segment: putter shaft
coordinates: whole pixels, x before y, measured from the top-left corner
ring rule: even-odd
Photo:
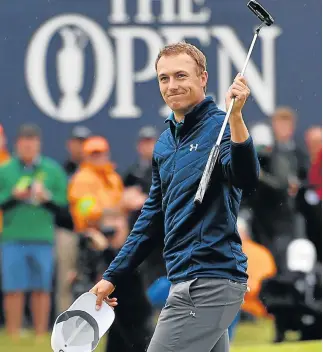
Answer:
[[[203,172],[202,176],[194,201],[195,204],[201,204],[202,202],[212,174],[215,165],[219,156],[220,150],[220,144],[226,127],[233,108],[235,101],[235,97],[231,101],[223,123],[216,142],[210,153],[206,166]],[[240,76],[244,76],[245,72],[253,50],[255,44],[261,28],[264,24],[262,23],[256,30],[251,44]]]

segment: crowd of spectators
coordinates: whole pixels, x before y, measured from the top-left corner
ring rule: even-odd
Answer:
[[[63,165],[42,154],[41,130],[34,124],[26,124],[19,127],[13,150],[7,150],[5,131],[0,125],[0,234],[1,244],[0,325],[4,325],[9,336],[18,340],[23,328],[32,328],[40,341],[51,327],[54,318],[69,307],[78,296],[92,287],[122,246],[137,218],[148,195],[151,181],[151,157],[159,132],[152,126],[145,126],[139,132],[136,146],[138,157],[123,176],[117,172],[108,139],[84,126],[75,126],[66,144],[67,157]],[[240,213],[237,223],[244,251],[248,257],[249,291],[240,312],[230,328],[230,339],[234,338],[235,328],[240,320],[266,318],[275,320],[277,342],[284,341],[284,334],[288,329],[301,330],[303,339],[321,338],[313,333],[321,316],[321,297],[319,293],[321,285],[322,233],[322,126],[312,126],[305,132],[303,143],[295,141],[297,116],[290,107],[279,107],[269,121],[257,123],[250,129],[259,157],[261,168],[258,189],[243,196]],[[109,332],[107,351],[139,352],[145,350],[153,331],[156,313],[161,309],[166,299],[169,287],[162,255],[163,243],[160,243],[134,274],[129,272],[115,292],[119,305],[116,311],[116,321]],[[281,319],[281,311],[287,307],[297,308],[299,324],[290,327]],[[308,309],[303,312],[300,306]]]

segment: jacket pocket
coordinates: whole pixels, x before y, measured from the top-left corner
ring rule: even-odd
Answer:
[[[231,241],[228,243],[230,243],[231,251],[235,259],[236,259],[237,265],[240,269],[240,270],[247,271],[247,258],[245,254],[243,253],[241,244]]]

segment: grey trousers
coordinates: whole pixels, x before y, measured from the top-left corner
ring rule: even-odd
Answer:
[[[210,279],[200,278],[189,281],[172,285],[166,304],[161,313],[153,336],[147,352],[229,352],[229,345],[228,328],[238,312],[243,301],[245,293],[247,290],[247,285],[238,283],[225,279]]]

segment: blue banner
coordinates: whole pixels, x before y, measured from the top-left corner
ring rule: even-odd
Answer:
[[[1,92],[0,118],[12,146],[17,128],[21,123],[29,121],[36,122],[44,131],[44,153],[62,161],[65,157],[65,142],[74,124],[84,124],[94,131],[107,137],[112,147],[112,156],[122,170],[135,159],[134,147],[139,127],[152,123],[162,131],[165,127],[163,122],[168,112],[159,93],[154,64],[158,51],[163,45],[185,39],[198,46],[207,56],[209,73],[208,94],[213,95],[219,105],[223,108],[224,96],[236,73],[241,70],[255,29],[259,22],[246,6],[247,0],[47,0],[1,0],[0,42]],[[297,131],[298,137],[302,136],[304,129],[313,124],[321,124],[322,85],[321,74],[321,13],[322,0],[286,0],[282,1],[262,0],[262,5],[271,12],[275,19],[275,24],[262,30],[246,73],[252,96],[246,105],[244,114],[248,124],[268,118],[278,105],[288,105],[297,110],[299,117]]]

